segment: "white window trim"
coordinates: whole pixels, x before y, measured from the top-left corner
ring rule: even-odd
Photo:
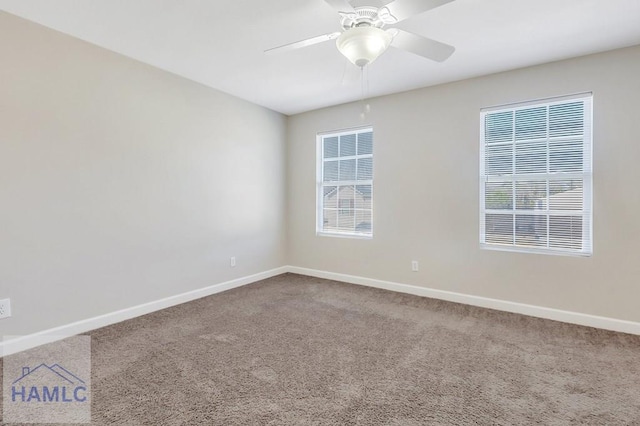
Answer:
[[[480,120],[480,168],[479,191],[480,197],[479,201],[480,243],[481,249],[501,251],[554,255],[587,257],[593,255],[593,92],[584,92],[571,95],[496,106],[481,109]],[[557,179],[580,179],[583,183],[583,207],[582,212],[583,216],[588,215],[588,220],[583,220],[582,236],[587,235],[586,245],[580,250],[561,248],[543,247],[539,248],[514,245],[504,245],[485,242],[485,214],[495,212],[504,212],[504,210],[485,210],[485,191],[487,179],[485,172],[485,117],[487,113],[494,113],[502,111],[513,111],[538,106],[558,104],[578,100],[585,100],[585,125],[583,157],[583,161],[586,166],[582,173],[557,173]],[[527,179],[526,175],[513,176],[502,179],[515,181]],[[516,213],[516,202],[514,198],[513,203],[513,212]],[[539,214],[548,216],[548,211]],[[530,210],[526,214],[533,214]],[[575,214],[575,210],[570,213]]]
[[[316,137],[316,235],[323,237],[331,237],[370,240],[373,239],[374,226],[373,215],[373,197],[371,210],[372,216],[370,233],[367,234],[354,232],[345,232],[327,231],[323,230],[323,167],[324,160],[323,143],[323,138],[327,137],[347,135],[357,133],[373,132],[373,128],[370,124],[366,126],[318,133]],[[373,175],[371,180],[363,181],[342,181],[336,182],[336,184],[351,185],[371,185],[373,196]],[[370,158],[375,158],[372,153]]]

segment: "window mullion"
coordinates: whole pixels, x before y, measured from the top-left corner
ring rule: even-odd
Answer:
[[[516,153],[517,149],[516,138],[516,116],[515,111],[512,114],[512,137],[511,141],[512,145],[512,170],[511,170],[513,179],[512,186],[512,203],[511,207],[512,211],[512,245],[516,245],[517,237],[516,211],[517,195],[516,189],[518,180],[517,177],[517,172],[516,165],[517,157]]]

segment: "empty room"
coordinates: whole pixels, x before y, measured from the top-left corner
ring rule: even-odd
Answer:
[[[640,425],[640,166],[640,0],[0,0],[0,370],[2,374],[1,424],[190,425]]]

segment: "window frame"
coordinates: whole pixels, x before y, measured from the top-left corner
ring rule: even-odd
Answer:
[[[373,203],[374,180],[373,171],[374,156],[373,137],[373,126],[369,125],[365,126],[318,133],[316,139],[316,235],[343,238],[366,239],[372,239],[374,230]],[[371,215],[370,228],[369,232],[355,232],[357,225],[354,218],[354,232],[330,230],[324,229],[324,190],[325,186],[356,186],[358,185],[365,185],[371,187],[371,204],[370,209],[361,209],[364,210],[370,210]],[[344,181],[340,180],[324,182],[324,166],[325,162],[324,153],[324,141],[326,138],[346,136],[347,135],[355,135],[356,139],[360,133],[372,133],[372,149],[371,154],[356,154],[352,156],[339,156],[334,158],[352,157],[357,160],[363,158],[371,158],[372,166],[371,179],[367,180],[362,180]],[[336,207],[336,213],[344,209],[339,206],[340,199]],[[355,205],[350,215],[355,216],[356,211],[355,202],[351,200]]]
[[[484,108],[480,112],[480,159],[479,200],[480,244],[481,249],[515,252],[588,257],[593,255],[593,92],[585,92],[576,94]],[[546,106],[547,112],[545,117],[546,129],[545,139],[546,173],[517,173],[516,168],[517,139],[514,133],[510,142],[513,146],[512,172],[504,175],[488,175],[485,169],[487,162],[486,149],[488,145],[485,132],[487,115],[512,111],[515,117],[517,111]],[[549,127],[549,106],[566,104],[584,101],[582,136],[582,171],[570,172],[553,172],[549,170],[551,158]],[[552,182],[562,182],[563,180],[580,181],[582,185],[582,208],[567,217],[581,216],[581,249],[575,249],[568,247],[551,247],[550,239],[550,218],[561,217],[560,210],[550,208],[551,199],[550,186]],[[535,246],[517,245],[518,228],[517,215],[522,217],[526,216],[546,218],[546,246]],[[546,182],[546,201],[544,213],[533,210],[519,209],[517,205],[518,201],[515,196],[518,183]],[[513,230],[513,243],[503,244],[486,241],[486,214],[510,214],[514,215],[511,226]],[[486,209],[486,186],[487,182],[513,182],[513,193],[510,209]],[[514,118],[513,125],[515,130],[516,122]],[[571,136],[563,136],[568,140]]]

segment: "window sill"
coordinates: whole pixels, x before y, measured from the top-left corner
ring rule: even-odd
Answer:
[[[369,240],[373,239],[373,235],[354,233],[341,233],[333,232],[317,231],[315,236],[326,237],[332,237],[341,238],[354,239]]]
[[[594,254],[592,252],[578,251],[570,251],[559,249],[536,248],[532,247],[511,246],[480,243],[480,248],[484,250],[500,251],[520,253],[551,255],[561,256],[580,257],[590,257]]]

